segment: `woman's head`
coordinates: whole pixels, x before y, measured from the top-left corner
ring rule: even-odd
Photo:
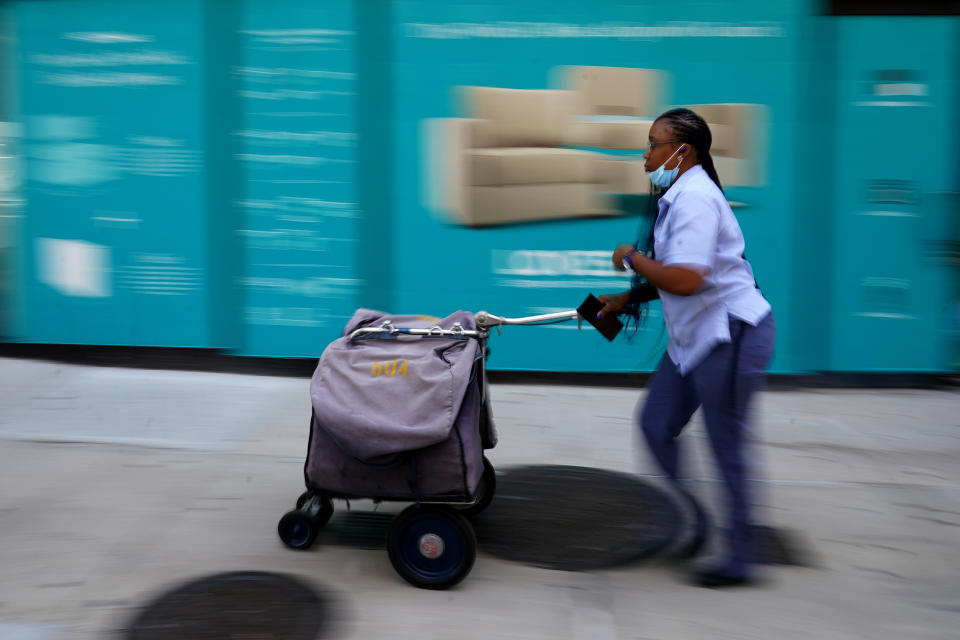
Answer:
[[[675,164],[684,169],[699,163],[722,191],[722,186],[716,172],[710,152],[712,141],[712,135],[706,122],[692,110],[684,108],[676,108],[668,111],[659,116],[651,127],[649,136],[650,140],[647,151],[644,155],[647,171],[653,171],[665,163],[669,163],[666,169],[673,169]]]

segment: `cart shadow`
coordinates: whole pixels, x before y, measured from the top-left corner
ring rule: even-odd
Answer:
[[[320,530],[316,542],[323,545],[334,545],[368,549],[381,549],[385,547],[389,530],[396,516],[395,514],[357,511],[337,511],[327,524]]]
[[[703,508],[690,510],[662,488],[636,476],[594,468],[566,466],[527,466],[498,472],[496,493],[489,507],[471,519],[481,551],[509,560],[533,566],[572,571],[582,571],[633,563],[656,557],[669,558],[690,556],[706,542],[695,537],[708,535],[709,526],[702,521]],[[318,533],[318,544],[369,549],[383,549],[396,513],[341,510],[339,506],[332,518]],[[752,531],[759,564],[811,566],[810,556],[797,533],[765,525],[756,525]]]

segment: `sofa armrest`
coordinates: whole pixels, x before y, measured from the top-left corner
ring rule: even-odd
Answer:
[[[466,204],[466,189],[470,186],[467,174],[467,149],[490,146],[492,132],[489,121],[465,118],[432,118],[421,121],[421,200],[433,214],[448,220],[456,220],[462,218]]]

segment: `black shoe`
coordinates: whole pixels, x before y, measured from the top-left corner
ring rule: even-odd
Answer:
[[[723,568],[715,568],[694,572],[691,577],[693,584],[703,587],[712,588],[718,588],[732,586],[745,586],[757,583],[756,579],[744,573],[735,573]]]

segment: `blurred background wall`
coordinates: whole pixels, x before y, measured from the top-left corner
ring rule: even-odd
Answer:
[[[487,225],[447,216],[428,193],[490,186],[463,175],[463,153],[432,124],[459,131],[461,119],[505,121],[518,146],[498,142],[481,156],[503,174],[504,156],[582,153],[595,167],[637,168],[638,144],[572,142],[564,128],[550,140],[539,112],[516,106],[510,115],[465,99],[470,87],[492,87],[507,101],[526,96],[530,105],[571,90],[564,68],[656,70],[656,95],[638,97],[637,105],[752,105],[750,159],[763,175],[726,184],[761,288],[774,305],[779,329],[775,373],[826,371],[950,372],[958,365],[960,208],[960,123],[960,19],[951,5],[848,3],[678,0],[667,5],[649,0],[583,3],[578,1],[278,0],[3,0],[0,4],[0,335],[12,342],[213,348],[237,355],[316,357],[359,306],[442,316],[460,308],[515,316],[576,307],[587,294],[618,290],[628,282],[606,266],[614,245],[646,235],[644,187],[590,173],[588,191],[570,185],[564,193],[600,193],[602,210],[524,220],[539,205],[511,206],[499,190],[489,209],[510,219]],[[597,334],[565,326],[511,329],[495,340],[490,368],[565,371],[652,371],[666,341],[656,304],[633,341],[608,344]],[[593,127],[639,127],[648,115],[623,104],[610,114],[581,108],[562,117]]]

